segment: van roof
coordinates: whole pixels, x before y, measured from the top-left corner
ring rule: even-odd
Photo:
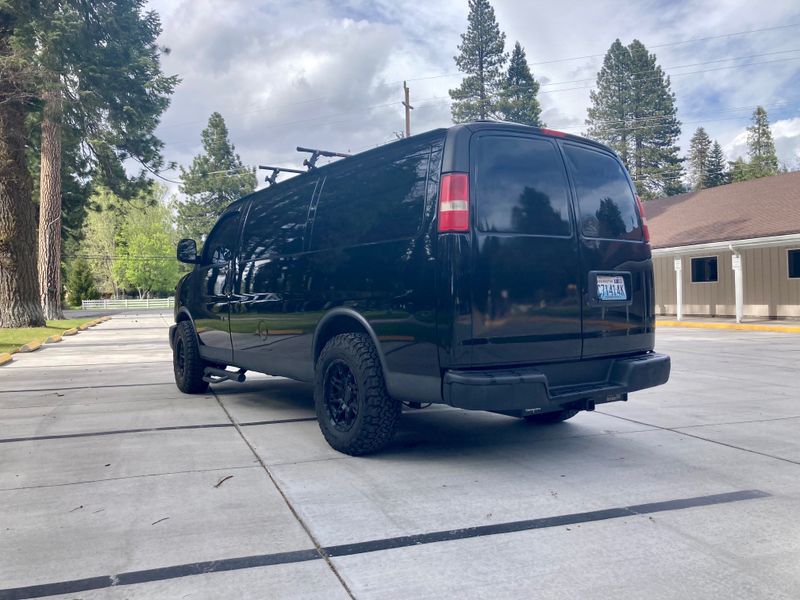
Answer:
[[[473,133],[490,130],[524,133],[533,133],[550,137],[560,138],[591,145],[613,153],[612,149],[602,143],[580,136],[545,128],[540,128],[504,121],[482,120],[454,125],[448,128],[439,128],[394,141],[321,166],[238,199],[226,208],[226,212],[256,195],[263,195],[267,190],[284,189],[294,184],[301,184],[309,175],[323,176],[329,171],[338,169],[340,165],[345,165],[353,158],[373,155],[408,144],[414,144],[429,138],[446,137],[447,141],[443,163],[443,172],[468,170],[468,149],[467,142]]]

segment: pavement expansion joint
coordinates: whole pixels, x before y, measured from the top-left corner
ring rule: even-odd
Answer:
[[[434,532],[325,547],[315,544],[314,548],[286,552],[230,558],[149,569],[110,575],[12,588],[0,589],[0,600],[18,600],[87,591],[211,573],[318,560],[325,560],[339,578],[332,558],[442,542],[448,542],[485,536],[512,533],[621,518],[767,498],[772,495],[759,490],[741,490],[724,493],[656,502],[518,521]],[[268,476],[270,471],[261,463]],[[291,511],[293,506],[286,500]],[[250,445],[242,434],[243,441]]]
[[[120,481],[136,479],[197,473],[211,473],[219,471],[228,471],[259,468],[259,465],[242,465],[238,466],[217,467],[212,469],[194,469],[154,473],[147,473],[118,477],[112,477],[90,480],[65,482],[65,483],[48,484],[6,488],[0,488],[0,492],[55,488],[108,482],[113,481]]]
[[[640,425],[653,427],[653,428],[678,434],[726,447],[761,456],[796,465],[800,465],[800,461],[797,461],[763,452],[708,438],[683,431],[684,428],[672,428],[649,424],[636,420],[600,411],[598,413]],[[783,419],[774,419],[778,421]]]
[[[267,464],[263,460],[245,434],[241,425],[237,423],[230,413],[220,397],[215,393],[213,389],[209,389],[216,399],[222,409],[228,417],[245,443],[253,454],[271,482],[282,498],[286,505],[315,547],[315,550],[320,558],[324,559],[327,565],[342,586],[344,590],[352,600],[355,600],[355,596],[333,563],[323,550],[319,542],[312,532],[309,525],[304,521],[283,490],[278,483]]]
[[[166,426],[147,428],[141,428],[69,433],[0,439],[0,444],[11,443],[64,439],[145,433],[151,433],[218,428],[245,427],[273,425],[309,421],[316,421],[316,417],[304,417],[302,418],[294,418],[247,422],[239,423],[229,422]]]

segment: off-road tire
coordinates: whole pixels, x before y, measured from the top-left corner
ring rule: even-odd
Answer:
[[[538,424],[551,424],[563,422],[573,417],[578,414],[579,410],[561,410],[563,411],[558,411],[539,414],[528,415],[523,417],[525,421]]]
[[[401,403],[391,398],[388,393],[377,350],[369,337],[360,333],[345,333],[333,337],[324,347],[316,364],[314,397],[316,414],[320,428],[327,442],[337,451],[355,456],[376,452],[388,444],[396,431],[401,413]],[[331,376],[329,372],[333,365],[343,363],[350,371],[356,388],[357,412],[352,425],[347,431],[338,430],[326,404],[326,379]]]
[[[188,394],[196,394],[204,392],[208,389],[209,383],[203,380],[205,361],[201,358],[197,338],[192,325],[190,321],[180,321],[177,326],[175,334],[173,353],[173,367],[176,384],[181,391]]]

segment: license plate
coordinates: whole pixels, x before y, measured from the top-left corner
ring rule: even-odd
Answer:
[[[600,301],[625,301],[627,297],[624,279],[622,276],[597,276],[597,296]]]

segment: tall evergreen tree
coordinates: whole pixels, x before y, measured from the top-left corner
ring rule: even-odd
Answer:
[[[729,180],[734,183],[748,180],[753,178],[750,164],[740,156],[736,160],[729,162]]]
[[[26,141],[28,134],[25,119],[32,83],[27,62],[19,58],[14,48],[14,40],[21,25],[14,11],[6,2],[0,2],[0,327],[44,326],[45,322],[39,302],[38,282],[36,276],[35,231],[35,208],[31,200],[32,181],[28,167],[26,153]]]
[[[631,99],[632,92],[630,77],[631,52],[617,38],[611,46],[606,54],[597,78],[597,87],[590,92],[591,105],[587,111],[588,117],[586,121],[588,127],[587,134],[596,139],[601,140],[613,148],[630,171],[631,165],[632,104]]]
[[[680,125],[669,78],[657,63],[655,55],[650,53],[640,41],[636,40],[626,47],[617,39],[607,53],[597,79],[597,89],[592,91],[587,121],[589,135],[610,145],[617,151],[631,174],[641,196],[647,198],[682,192],[682,166],[676,142],[680,134]]]
[[[215,112],[210,116],[207,127],[202,132],[203,153],[195,157],[188,169],[181,168],[181,192],[188,196],[187,200],[178,204],[178,228],[181,235],[200,241],[206,236],[222,211],[228,204],[255,190],[257,181],[254,169],[244,166],[229,138],[229,133],[221,113]]]
[[[651,54],[638,39],[630,43],[633,114],[634,165],[634,178],[642,196],[647,198],[682,193],[684,188],[681,182],[682,172],[682,161],[679,156],[679,148],[676,143],[681,133],[680,124],[677,118],[677,109],[669,78],[657,63],[655,54]]]
[[[501,32],[496,20],[494,10],[488,0],[470,0],[467,32],[461,35],[462,43],[458,46],[459,54],[454,59],[460,71],[467,74],[459,87],[449,91],[452,102],[451,110],[453,121],[458,123],[497,116],[499,95],[503,85],[503,69],[508,57],[504,50],[505,33]]]
[[[528,65],[525,52],[520,43],[516,42],[512,52],[508,70],[502,88],[500,101],[498,106],[500,115],[504,120],[537,127],[543,126],[540,118],[541,109],[537,96],[540,86],[533,76]]]
[[[721,145],[715,139],[709,157],[707,169],[707,174],[704,187],[714,187],[725,184],[729,182],[729,176],[726,169],[725,157]]]
[[[68,300],[72,306],[81,306],[83,300],[89,300],[98,298],[99,294],[95,286],[94,277],[88,262],[84,258],[80,257],[71,262],[66,284]]]
[[[78,139],[103,178],[112,182],[128,182],[122,162],[132,158],[152,172],[163,165],[160,153],[161,143],[153,134],[160,116],[167,106],[177,78],[163,76],[160,66],[161,49],[156,42],[162,28],[155,11],[144,12],[145,0],[98,0],[88,3],[83,0],[19,0],[12,5],[21,26],[17,30],[14,47],[33,74],[31,92],[40,110],[40,204],[38,265],[41,303],[47,318],[59,317],[61,310],[61,242],[63,138],[68,131]],[[144,170],[137,179],[144,180]]]
[[[703,127],[698,127],[690,141],[690,145],[688,161],[689,165],[689,178],[692,189],[697,190],[707,187],[709,176],[712,144],[711,139],[706,132]]]
[[[763,107],[758,106],[753,113],[751,126],[747,128],[747,134],[748,154],[750,158],[750,178],[756,178],[774,175],[779,172],[779,165],[766,111]]]

